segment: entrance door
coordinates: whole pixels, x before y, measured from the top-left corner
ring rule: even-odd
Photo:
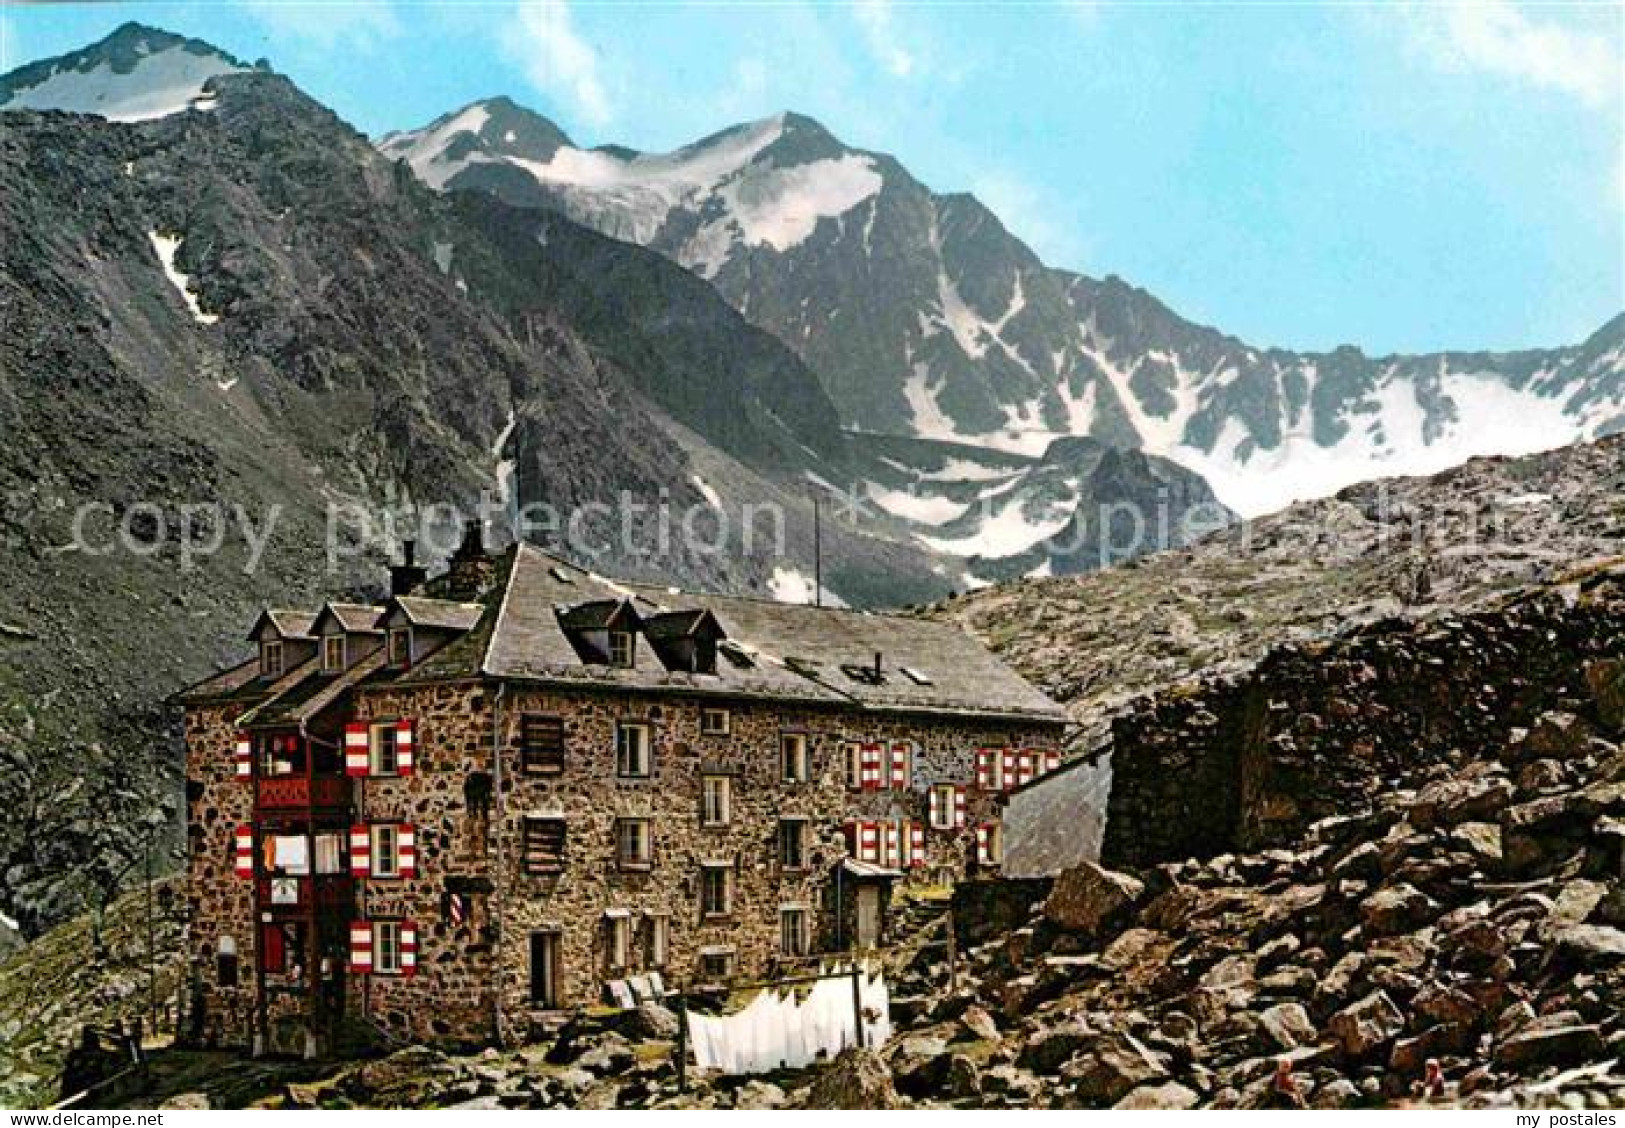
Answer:
[[[533,1006],[541,1008],[557,1008],[560,1004],[560,933],[552,930],[530,933],[530,999]]]
[[[865,884],[858,886],[856,903],[857,915],[856,931],[857,935],[857,947],[866,949],[878,947],[880,941],[881,927],[881,890],[877,885]]]

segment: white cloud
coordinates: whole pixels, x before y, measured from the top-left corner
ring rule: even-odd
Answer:
[[[1013,234],[1027,243],[1048,265],[1072,269],[1083,269],[1086,249],[1076,230],[1066,222],[1063,210],[1041,189],[1018,175],[1008,171],[994,170],[979,175],[971,185],[972,194],[994,213]]]
[[[877,62],[891,75],[898,78],[907,78],[916,72],[917,62],[915,56],[900,43],[891,0],[854,0],[853,14],[863,34],[869,50]]]
[[[1536,17],[1509,0],[1466,0],[1444,4],[1418,4],[1406,9],[1412,41],[1436,64],[1450,69],[1493,73],[1573,96],[1592,106],[1605,106],[1620,93],[1623,44],[1618,31],[1611,33],[1560,21],[1549,9]],[[1618,20],[1605,20],[1617,29]]]
[[[602,72],[600,54],[575,29],[569,7],[565,0],[523,0],[516,6],[514,34],[504,38],[510,54],[535,89],[551,97],[563,97],[590,125],[602,127],[613,119],[614,114]]]
[[[359,0],[338,4],[315,3],[310,0],[246,0],[242,7],[257,21],[274,33],[324,51],[339,49],[368,52],[381,42],[395,38],[404,30],[390,0]]]

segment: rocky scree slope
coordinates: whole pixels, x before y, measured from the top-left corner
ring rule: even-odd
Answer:
[[[728,128],[670,153],[640,153],[619,146],[581,149],[555,124],[503,97],[450,112],[421,129],[389,134],[377,144],[439,190],[478,190],[517,202],[547,204],[605,233],[654,248],[707,279],[748,318],[792,347],[819,372],[848,426],[1039,453],[1057,436],[1084,435],[1166,456],[1203,475],[1227,505],[1251,517],[1376,476],[1439,471],[1474,455],[1528,453],[1619,430],[1625,423],[1625,314],[1579,344],[1551,349],[1371,357],[1350,346],[1319,354],[1257,347],[1182,318],[1152,295],[1115,277],[1096,279],[1046,265],[972,195],[933,193],[892,156],[851,148],[810,118],[791,113]]]

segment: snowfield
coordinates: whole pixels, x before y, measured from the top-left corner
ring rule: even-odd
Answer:
[[[121,74],[104,65],[87,71],[61,70],[32,87],[18,92],[3,110],[50,110],[97,115],[116,122],[137,122],[160,118],[191,109],[206,111],[214,108],[214,99],[203,97],[205,83],[219,75],[243,71],[217,56],[198,55],[176,48],[144,56],[128,73]]]

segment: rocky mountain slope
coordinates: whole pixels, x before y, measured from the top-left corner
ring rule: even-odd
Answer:
[[[1099,280],[1045,265],[972,195],[932,193],[891,156],[854,149],[808,118],[793,113],[735,126],[668,154],[647,154],[615,146],[583,150],[553,123],[500,97],[450,113],[421,129],[387,135],[378,145],[438,190],[480,190],[512,201],[548,204],[608,234],[654,248],[711,281],[746,316],[790,345],[821,374],[847,425],[858,429],[960,441],[1038,454],[1057,436],[1084,435],[1166,456],[1203,475],[1227,505],[1250,517],[1377,476],[1437,472],[1474,455],[1531,453],[1625,427],[1625,316],[1576,346],[1520,352],[1371,357],[1350,346],[1322,354],[1256,347],[1183,319],[1152,296],[1115,277]]]

